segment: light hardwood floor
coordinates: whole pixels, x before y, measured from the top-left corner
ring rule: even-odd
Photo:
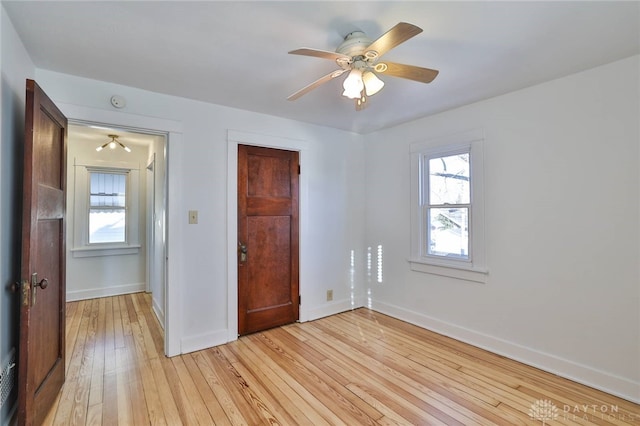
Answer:
[[[164,357],[161,329],[150,309],[150,300],[146,293],[67,303],[67,380],[44,424],[131,425],[262,425],[361,425],[420,424],[475,425],[560,424],[640,424],[640,406],[604,393],[366,309],[360,309],[307,323],[291,325],[243,337],[234,342],[210,349],[171,358]]]

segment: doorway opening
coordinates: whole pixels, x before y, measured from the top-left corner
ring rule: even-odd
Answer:
[[[69,120],[68,136],[67,169],[68,192],[66,201],[68,222],[67,239],[67,301],[71,301],[141,292],[150,292],[152,309],[160,324],[165,329],[166,302],[167,202],[167,133],[103,124]]]

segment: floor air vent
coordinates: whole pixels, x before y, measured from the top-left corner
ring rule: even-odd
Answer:
[[[2,365],[2,370],[0,374],[0,408],[4,405],[13,388],[14,384],[14,380],[16,372],[15,357],[15,348],[13,348],[6,359],[4,361]]]

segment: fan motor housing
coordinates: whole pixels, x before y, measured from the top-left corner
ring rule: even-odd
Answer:
[[[338,53],[352,57],[358,56],[363,54],[366,47],[367,47],[372,43],[371,39],[367,37],[365,33],[361,31],[354,31],[346,35],[344,41],[340,44],[336,50],[336,53]]]

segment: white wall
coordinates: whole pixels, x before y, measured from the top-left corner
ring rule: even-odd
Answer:
[[[635,57],[382,131],[367,137],[367,246],[384,245],[384,283],[370,285],[374,308],[393,315],[640,402],[640,377],[639,172],[639,58]],[[410,245],[409,144],[483,127],[484,131],[486,244],[489,273],[486,285],[410,271],[408,261]]]
[[[364,241],[364,148],[361,136],[346,132],[136,89],[37,69],[36,77],[39,83],[56,103],[117,112],[108,104],[111,95],[118,94],[127,98],[126,114],[156,117],[180,122],[182,126],[182,141],[180,147],[169,141],[168,157],[169,197],[169,215],[177,214],[180,224],[174,224],[173,232],[179,235],[179,241],[169,239],[169,258],[177,259],[179,281],[171,283],[179,292],[180,307],[177,318],[170,317],[168,321],[179,320],[182,351],[190,351],[225,342],[228,336],[227,311],[227,197],[237,196],[227,193],[227,132],[231,129],[305,141],[308,146],[308,167],[301,173],[307,173],[309,208],[302,220],[309,224],[309,232],[301,234],[302,246],[309,248],[301,254],[301,291],[303,299],[301,316],[326,315],[344,309],[350,299],[349,252],[353,249],[361,251]],[[188,225],[188,210],[199,210],[199,224]],[[334,288],[334,302],[328,305],[324,297],[328,288]],[[179,183],[178,192],[171,194],[171,182]],[[169,221],[169,234],[173,230]]]
[[[25,80],[34,76],[35,68],[2,5],[0,9],[0,28],[1,49],[0,63],[1,75],[0,174],[0,259],[0,366],[4,367],[12,348],[18,345],[19,309],[18,295],[10,292],[9,288],[13,282],[20,278],[20,250],[22,166],[23,139],[24,141]],[[8,424],[12,410],[15,408],[16,394],[12,393],[0,412],[0,424]]]
[[[83,139],[71,129],[68,133],[67,200],[67,297],[68,301],[78,300],[144,291],[146,286],[146,249],[145,245],[146,225],[146,164],[148,153],[146,148],[134,147],[130,153],[122,149],[97,151],[95,142]],[[132,254],[84,257],[76,257],[74,253],[76,238],[74,234],[76,228],[75,205],[76,188],[86,189],[86,182],[76,182],[77,168],[97,162],[107,162],[107,164],[134,163],[139,171],[138,208],[138,240],[141,246],[139,252]]]

